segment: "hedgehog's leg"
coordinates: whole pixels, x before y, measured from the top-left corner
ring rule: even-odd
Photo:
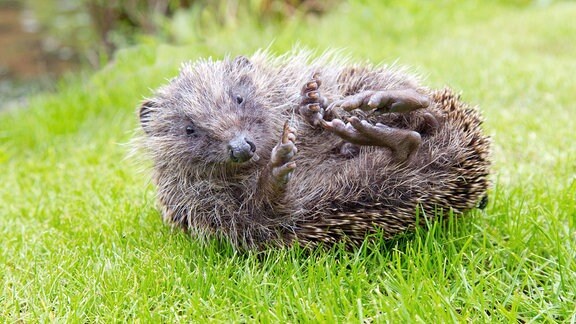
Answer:
[[[279,143],[273,148],[269,164],[268,165],[270,172],[269,182],[273,189],[280,189],[285,186],[297,164],[291,160],[297,152],[297,149],[294,143],[296,138],[294,128],[288,126],[288,122],[286,122],[283,131],[280,143]]]
[[[266,217],[272,217],[279,214],[279,211],[283,210],[287,201],[285,201],[287,185],[291,175],[296,167],[296,163],[292,160],[297,152],[295,144],[295,129],[288,126],[286,121],[280,142],[273,149],[271,153],[271,157],[265,169],[259,177],[253,202],[255,211],[256,209],[260,215],[269,215]]]
[[[322,96],[319,90],[321,83],[316,72],[311,79],[302,87],[301,94],[301,99],[298,111],[307,121],[311,126],[318,126],[324,117],[324,111],[328,104],[328,100]]]
[[[332,111],[336,106],[348,111],[359,109],[366,111],[372,111],[377,114],[398,112],[399,113],[409,112],[414,110],[428,107],[431,104],[429,98],[413,89],[402,89],[398,90],[382,90],[378,91],[368,90],[359,93],[331,103],[326,109],[327,112]]]
[[[365,120],[361,120],[356,117],[350,117],[348,124],[339,119],[334,119],[330,122],[322,121],[323,127],[350,143],[358,145],[387,147],[392,151],[394,160],[398,162],[403,162],[408,160],[414,156],[421,143],[421,137],[419,133],[414,131],[389,127],[383,124],[379,123],[372,125]]]

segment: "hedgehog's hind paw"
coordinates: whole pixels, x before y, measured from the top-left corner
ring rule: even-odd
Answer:
[[[417,151],[421,143],[421,138],[420,134],[414,131],[389,127],[383,124],[379,123],[372,125],[368,121],[358,119],[357,117],[351,117],[347,124],[337,118],[329,122],[322,121],[323,127],[350,143],[358,145],[386,147],[392,151],[394,160],[398,162],[403,162],[412,158]]]
[[[331,112],[334,108],[339,107],[346,111],[350,111],[356,109],[360,109],[364,111],[372,111],[376,114],[389,113],[402,113],[409,112],[414,110],[428,107],[431,104],[429,98],[425,95],[420,93],[413,89],[403,89],[399,90],[383,90],[377,91],[369,90],[358,93],[332,103],[326,108],[326,112]]]

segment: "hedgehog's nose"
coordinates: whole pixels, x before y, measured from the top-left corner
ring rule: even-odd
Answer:
[[[247,138],[243,136],[239,136],[229,142],[228,147],[230,153],[230,157],[233,162],[242,163],[247,161],[251,159],[256,151],[256,147],[254,143]]]

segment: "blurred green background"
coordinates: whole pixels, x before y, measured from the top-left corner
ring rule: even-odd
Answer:
[[[30,93],[54,89],[54,80],[67,73],[100,68],[110,61],[117,49],[152,40],[176,44],[188,44],[193,40],[206,41],[212,29],[222,27],[233,28],[241,24],[242,17],[258,17],[257,22],[263,31],[270,25],[285,23],[296,19],[317,19],[330,10],[346,2],[342,0],[224,0],[217,1],[201,0],[110,0],[0,0],[0,108],[19,104]],[[497,2],[520,8],[529,5],[547,6],[554,1],[548,0],[505,0]],[[382,1],[386,5],[393,5],[398,1]],[[412,2],[406,7],[417,7],[419,2]]]

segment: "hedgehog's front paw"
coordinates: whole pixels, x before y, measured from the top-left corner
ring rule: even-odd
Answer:
[[[328,113],[338,106],[346,111],[350,111],[356,109],[360,109],[364,111],[372,111],[377,114],[398,112],[400,113],[413,111],[414,110],[428,107],[431,104],[429,98],[413,89],[403,89],[399,90],[386,90],[376,91],[368,90],[345,98],[334,102],[329,105],[326,110]]]
[[[408,160],[415,154],[421,143],[421,137],[419,133],[412,131],[403,129],[393,128],[380,123],[373,125],[366,121],[355,117],[350,117],[348,124],[339,119],[334,119],[330,122],[322,121],[323,127],[350,143],[358,145],[388,147],[393,153],[392,159],[398,162],[403,162]]]
[[[297,164],[291,160],[297,152],[297,148],[295,144],[296,137],[294,128],[290,127],[286,121],[283,131],[280,143],[273,148],[270,161],[272,176],[279,184],[286,184],[290,177]]]
[[[318,74],[315,73],[312,78],[304,85],[301,91],[301,101],[298,110],[301,115],[308,121],[308,123],[314,126],[318,126],[324,117],[324,111],[327,105],[327,99],[320,94],[319,89],[321,82],[319,79]]]

